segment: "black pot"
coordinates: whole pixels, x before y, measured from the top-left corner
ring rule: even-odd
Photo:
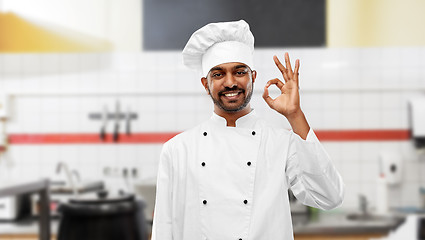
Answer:
[[[61,217],[58,234],[58,240],[81,240],[85,239],[96,240],[146,240],[147,236],[146,225],[143,212],[145,205],[143,201],[136,201],[134,195],[128,194],[123,194],[109,197],[103,192],[96,197],[86,198],[78,198],[72,199],[69,203],[60,205],[58,209]]]

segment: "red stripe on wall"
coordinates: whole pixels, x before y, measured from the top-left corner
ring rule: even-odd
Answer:
[[[9,143],[12,144],[91,144],[110,143],[114,143],[112,134],[106,134],[105,140],[101,140],[99,134],[10,134],[9,137]],[[119,135],[118,142],[116,143],[146,143],[144,144],[153,143],[163,143],[167,141],[179,133],[133,133],[135,134],[127,135],[123,134]]]
[[[315,130],[317,137],[322,141],[400,141],[409,140],[410,136],[409,130]],[[10,134],[8,139],[10,144],[90,144],[115,143],[112,138],[112,134],[107,134],[105,140],[101,140],[98,134]],[[179,133],[177,132],[156,132],[154,133],[136,133],[129,135],[121,134],[117,143],[137,144],[147,144],[164,143]]]
[[[315,132],[320,141],[326,141],[401,141],[410,139],[410,134],[409,130],[319,130]]]

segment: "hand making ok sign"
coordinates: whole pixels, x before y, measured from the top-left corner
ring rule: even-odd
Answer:
[[[271,108],[284,115],[288,120],[294,132],[301,136],[304,140],[305,139],[310,128],[302,111],[300,107],[299,84],[298,73],[300,65],[300,61],[297,59],[295,62],[295,67],[293,72],[288,53],[285,53],[285,59],[286,67],[282,64],[276,56],[273,57],[275,63],[278,68],[282,74],[284,79],[285,83],[284,83],[277,78],[268,81],[264,89],[263,98]],[[269,96],[268,89],[271,85],[276,85],[280,89],[281,93],[279,96],[274,99]]]
[[[284,79],[285,83],[277,78],[268,81],[264,88],[263,98],[271,108],[284,115],[288,120],[293,116],[301,111],[300,107],[299,92],[299,83],[298,74],[300,63],[298,59],[296,60],[295,65],[294,72],[292,69],[288,53],[285,53],[285,59],[286,67],[284,67],[276,56],[273,57],[275,63],[278,68],[282,74]],[[271,85],[275,85],[281,90],[281,95],[274,99],[269,96],[268,89]]]

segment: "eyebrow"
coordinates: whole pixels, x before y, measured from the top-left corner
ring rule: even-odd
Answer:
[[[250,68],[246,65],[238,65],[234,67],[234,69],[243,68]]]
[[[217,70],[223,70],[223,68],[219,67],[214,67],[210,69],[210,72]]]

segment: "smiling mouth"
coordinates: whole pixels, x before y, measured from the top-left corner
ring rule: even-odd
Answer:
[[[240,92],[236,92],[234,93],[227,93],[223,95],[227,97],[232,97],[238,95],[239,93]]]
[[[220,95],[226,99],[226,100],[231,102],[236,101],[238,100],[243,92],[244,91],[233,91],[231,92],[225,92],[221,94]]]
[[[229,97],[233,97],[239,95],[239,94],[244,92],[244,90],[240,89],[236,90],[232,90],[228,91],[230,90],[220,92],[219,95]]]

